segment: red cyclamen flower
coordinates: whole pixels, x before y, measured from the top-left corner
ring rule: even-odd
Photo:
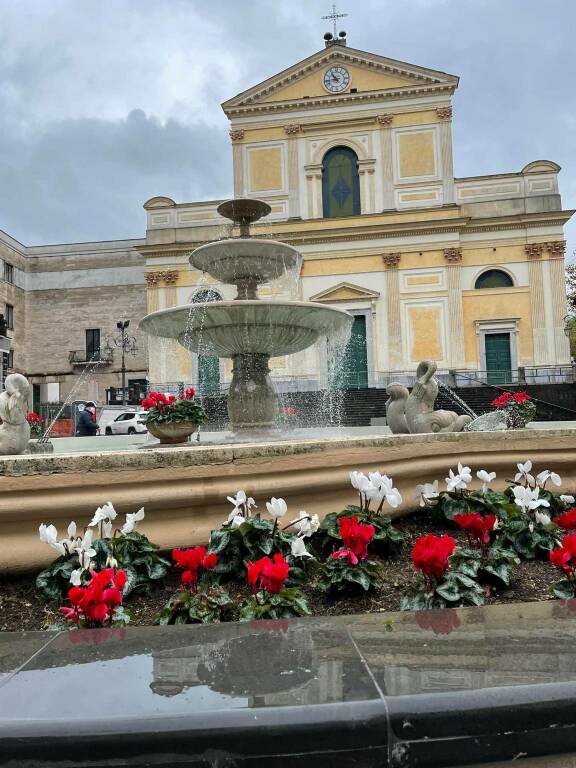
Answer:
[[[343,517],[338,520],[340,535],[346,548],[350,550],[360,559],[366,559],[368,555],[368,546],[372,540],[375,534],[375,526],[368,524],[360,524],[357,517]]]
[[[479,513],[469,513],[467,514],[456,514],[453,519],[456,524],[461,528],[466,531],[472,541],[481,547],[490,544],[490,534],[493,530],[496,523],[496,515],[491,515],[483,516]]]
[[[358,565],[359,560],[355,553],[351,549],[344,548],[333,552],[331,556],[334,559],[347,559],[351,565]]]
[[[277,593],[282,589],[289,574],[289,565],[281,554],[274,554],[272,561],[269,557],[264,557],[254,563],[250,562],[247,563],[247,577],[248,583],[252,586],[254,591],[257,591],[258,585],[263,589],[270,593]]]
[[[559,516],[552,518],[552,522],[558,525],[566,530],[576,530],[576,508],[573,508]]]
[[[576,557],[576,534],[567,534],[563,539],[560,547],[550,551],[549,558],[552,564],[564,571],[569,577],[575,575],[575,568],[573,564]]]
[[[412,552],[412,560],[415,568],[423,573],[426,578],[440,579],[449,567],[448,558],[452,553],[457,545],[457,542],[451,537],[447,535],[439,536],[429,534],[418,539],[415,543]]]
[[[184,394],[183,399],[187,400],[191,400],[194,399],[196,393],[194,387],[190,387],[185,390]]]
[[[521,404],[522,404],[531,400],[532,399],[530,395],[529,395],[525,392],[518,392],[513,395],[513,399],[516,403]]]
[[[82,616],[89,625],[102,626],[106,619],[112,619],[116,607],[122,605],[122,592],[127,580],[126,571],[110,568],[100,572],[91,571],[91,579],[86,585],[72,587],[68,593],[68,598],[72,606],[60,608],[66,619],[78,623]]]
[[[206,547],[200,546],[187,549],[174,549],[172,552],[172,557],[178,567],[184,569],[181,578],[182,583],[190,586],[191,589],[195,589],[199,576],[199,569],[210,570],[216,567],[218,560],[217,554],[211,553],[207,553]]]

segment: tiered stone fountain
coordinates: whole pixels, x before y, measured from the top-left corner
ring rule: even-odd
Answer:
[[[350,331],[353,318],[344,310],[312,302],[264,300],[258,297],[258,286],[278,278],[287,270],[298,268],[301,256],[293,247],[277,241],[250,237],[250,224],[269,214],[271,206],[259,200],[237,199],[222,203],[218,208],[220,215],[231,220],[239,229],[240,237],[216,241],[200,247],[192,253],[189,260],[195,268],[208,273],[221,283],[237,285],[237,297],[232,301],[197,303],[158,311],[144,317],[139,328],[153,336],[177,339],[182,346],[194,352],[233,360],[233,374],[228,395],[228,411],[233,433],[267,433],[275,427],[278,411],[278,397],[270,376],[269,357],[294,354],[314,344],[320,336]]]

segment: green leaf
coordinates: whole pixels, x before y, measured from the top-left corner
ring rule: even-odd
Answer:
[[[449,602],[456,602],[461,599],[461,595],[457,585],[454,581],[446,581],[437,586],[435,591],[439,595],[445,600]]]
[[[562,579],[551,585],[551,591],[554,596],[560,599],[571,599],[575,597],[576,592],[575,590],[575,583],[567,579]]]

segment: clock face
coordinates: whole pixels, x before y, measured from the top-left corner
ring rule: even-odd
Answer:
[[[350,75],[347,69],[341,66],[333,66],[324,73],[323,80],[323,84],[326,90],[331,93],[338,93],[344,91],[350,83]]]

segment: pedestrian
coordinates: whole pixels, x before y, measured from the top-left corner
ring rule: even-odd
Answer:
[[[92,402],[87,402],[79,414],[77,422],[77,426],[76,435],[81,437],[88,436],[95,436],[97,432],[96,413],[96,405]]]

